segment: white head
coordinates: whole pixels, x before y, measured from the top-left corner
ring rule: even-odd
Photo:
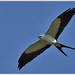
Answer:
[[[38,36],[39,39],[43,39],[44,38],[44,34]]]

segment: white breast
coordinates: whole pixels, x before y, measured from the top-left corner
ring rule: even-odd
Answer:
[[[49,43],[50,44],[55,44],[57,42],[56,39],[49,35],[44,35],[43,37],[42,35],[42,40],[43,40]]]

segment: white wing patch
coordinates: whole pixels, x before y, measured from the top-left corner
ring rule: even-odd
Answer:
[[[50,35],[55,38],[56,35],[58,31],[59,26],[60,28],[61,19],[60,18],[56,18],[52,23],[49,29],[46,33],[48,35]]]
[[[48,43],[42,40],[40,40],[30,46],[25,50],[26,55],[27,54],[37,51],[42,48],[46,46],[47,44]]]

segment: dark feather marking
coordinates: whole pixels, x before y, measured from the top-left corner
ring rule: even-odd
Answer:
[[[37,51],[33,52],[29,54],[26,54],[24,51],[23,53],[18,61],[19,64],[18,65],[19,70],[25,65],[32,60],[37,56],[41,54],[43,52],[52,45],[49,44],[47,45],[41,49]]]
[[[67,56],[63,51],[61,48],[63,47],[60,47],[56,46],[56,48],[66,56]]]
[[[75,8],[71,9],[69,9],[65,11],[65,12],[58,16],[58,18],[62,19],[61,20],[61,23],[57,33],[55,39],[57,39],[58,38],[60,34],[68,23],[71,19],[75,12]]]

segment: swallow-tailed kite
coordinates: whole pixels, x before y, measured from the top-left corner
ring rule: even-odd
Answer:
[[[35,43],[30,46],[25,50],[21,56],[18,61],[19,64],[18,65],[19,70],[25,65],[32,60],[37,56],[43,52],[52,45],[53,45],[66,56],[68,56],[63,52],[62,47],[64,47],[69,48],[75,50],[75,48],[69,47],[59,43],[58,42],[57,40],[59,36],[65,27],[65,25],[66,27],[69,21],[70,21],[72,17],[75,13],[75,8],[72,9],[70,8],[64,12],[60,15],[52,22],[50,27],[46,33],[38,36],[39,40]]]

